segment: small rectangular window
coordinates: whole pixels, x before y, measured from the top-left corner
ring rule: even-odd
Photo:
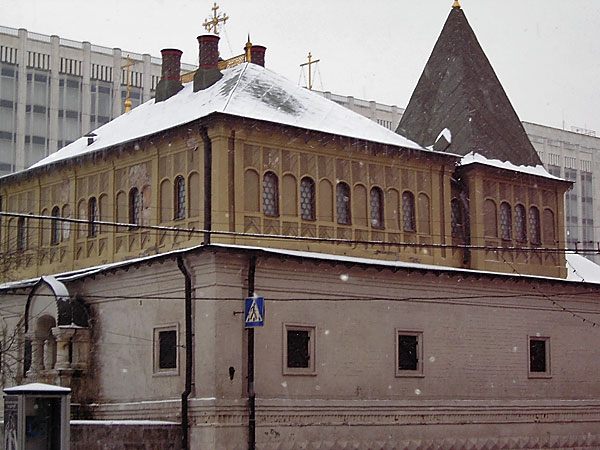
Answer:
[[[154,329],[154,373],[163,374],[178,374],[178,329],[177,325],[170,325],[157,328]]]
[[[551,376],[550,367],[550,341],[548,337],[530,336],[529,339],[529,345],[528,350],[529,360],[528,373],[530,378],[549,377]]]
[[[396,376],[423,376],[422,363],[422,332],[407,331],[401,330],[396,330]]]
[[[283,364],[284,370],[284,374],[291,375],[316,375],[315,366],[315,327],[311,326],[286,324],[284,326],[284,359]]]

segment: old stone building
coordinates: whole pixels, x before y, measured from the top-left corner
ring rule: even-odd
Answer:
[[[600,392],[589,374],[599,369],[597,324],[600,311],[598,266],[565,252],[564,193],[571,184],[545,172],[461,10],[455,4],[400,125],[415,142],[288,81],[264,67],[265,47],[248,44],[245,64],[218,70],[218,36],[199,36],[200,67],[191,82],[180,83],[180,50],[163,49],[162,77],[154,99],[121,116],[23,171],[0,178],[2,271],[3,386],[38,380],[72,387],[74,419],[123,421],[130,419],[181,422],[182,446],[192,448],[569,448],[599,447]],[[250,331],[244,328],[244,297],[264,297],[263,327]],[[106,439],[123,440],[119,430]],[[464,116],[467,104],[476,114]]]

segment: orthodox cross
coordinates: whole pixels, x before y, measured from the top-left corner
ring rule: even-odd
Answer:
[[[308,62],[306,63],[300,64],[300,67],[307,66],[308,66],[308,89],[312,91],[312,75],[311,77],[312,70],[311,65],[321,61],[319,60],[321,59],[312,61],[312,55],[309,51],[308,58]]]
[[[125,114],[131,110],[132,104],[130,97],[130,67],[138,63],[132,61],[129,55],[126,56],[127,63],[121,66],[121,69],[126,68],[126,87],[127,85],[126,92],[126,98],[124,103],[125,109]]]
[[[226,20],[230,18],[225,14],[221,15],[216,12],[220,8],[215,2],[212,8],[213,13],[213,17],[207,18],[203,24],[206,30],[210,33],[212,32],[217,35],[219,34],[218,26],[221,22],[224,26]]]

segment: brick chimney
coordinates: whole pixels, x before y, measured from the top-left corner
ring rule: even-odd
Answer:
[[[183,86],[180,80],[180,75],[181,67],[180,63],[182,51],[175,49],[161,49],[162,59],[162,77],[156,87],[155,102],[161,102],[171,97],[181,90]]]
[[[251,61],[249,62],[259,65],[263,67],[265,66],[265,57],[266,47],[258,45],[252,45],[250,52],[251,56]]]
[[[212,35],[202,35],[197,37],[199,44],[199,67],[194,77],[194,83],[193,88],[194,92],[205,89],[211,86],[222,77],[222,73],[218,70],[218,63],[219,55],[218,48],[219,36],[210,34]]]

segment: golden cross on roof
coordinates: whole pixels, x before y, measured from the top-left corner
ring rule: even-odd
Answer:
[[[121,69],[126,68],[126,84],[127,88],[126,93],[126,98],[124,103],[125,109],[125,114],[131,110],[132,102],[130,99],[130,67],[138,63],[131,61],[130,55],[126,56],[127,63],[121,66]]]
[[[203,24],[206,30],[210,33],[212,32],[217,35],[219,34],[218,27],[220,23],[224,24],[229,17],[225,14],[221,15],[216,12],[220,8],[215,2],[212,8],[213,13],[213,17],[207,18]]]
[[[308,89],[312,91],[312,78],[311,73],[312,75],[312,70],[311,65],[321,61],[319,60],[321,59],[312,61],[312,55],[310,51],[307,58],[309,62],[301,64],[300,63],[300,67],[307,66],[308,66],[308,79],[309,77],[308,85]]]

